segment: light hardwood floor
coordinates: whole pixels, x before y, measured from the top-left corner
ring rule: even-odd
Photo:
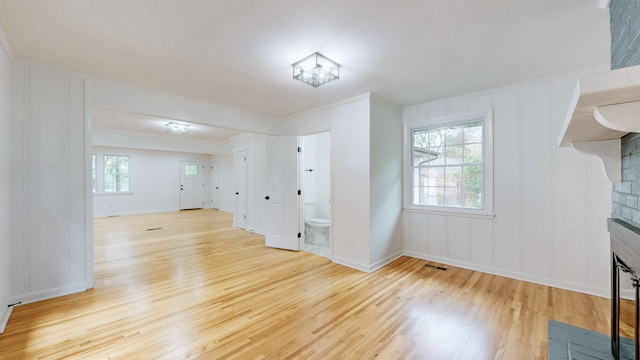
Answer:
[[[231,215],[212,210],[95,219],[95,288],[85,292],[16,307],[4,334],[0,336],[0,358],[5,359],[195,359],[546,359],[547,345],[547,321],[551,319],[605,333],[610,329],[609,300],[448,266],[448,272],[424,266],[426,261],[405,256],[376,272],[369,274],[331,263],[328,259],[304,252],[294,252],[266,248],[262,236],[231,227]],[[630,320],[631,316],[625,303],[624,318]],[[625,324],[622,329],[630,333],[630,327]]]

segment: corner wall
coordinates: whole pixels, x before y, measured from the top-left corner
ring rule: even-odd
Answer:
[[[371,145],[370,138],[370,94],[365,94],[332,105],[293,116],[282,122],[282,135],[307,135],[326,131],[330,131],[331,145],[331,259],[337,263],[364,271],[371,271],[370,254],[370,215],[371,211],[370,202],[371,175],[370,154]]]
[[[370,99],[348,104],[323,112],[323,117],[331,122],[331,250],[331,258],[334,262],[364,271],[370,271],[370,241],[371,237],[370,220],[371,207],[370,202],[370,165]]]
[[[86,192],[89,170],[85,132],[85,82],[82,78],[54,70],[29,65],[13,64],[11,68],[11,165],[10,169],[11,179],[9,187],[11,192],[11,239],[10,246],[11,302],[31,302],[84,290],[92,285],[92,267],[91,254],[87,238],[92,234],[87,229],[87,213],[92,212],[88,205],[92,199]]]
[[[494,112],[494,218],[453,215],[435,212],[405,211],[403,216],[404,228],[404,247],[407,255],[513,278],[605,297],[609,295],[609,236],[605,222],[611,211],[610,183],[605,177],[597,160],[567,148],[557,148],[556,144],[577,79],[577,77],[545,80],[443,100],[404,109],[405,120],[435,118],[486,111],[492,108]]]
[[[403,129],[401,108],[375,96],[371,98],[370,152],[370,180],[371,184],[370,203],[370,268],[373,270],[385,265],[402,255],[402,155]]]
[[[0,335],[3,332],[11,310],[8,306],[10,294],[10,226],[11,222],[10,217],[10,181],[11,177],[10,168],[10,131],[6,130],[11,128],[10,115],[10,62],[3,47],[4,42],[0,41],[0,129],[4,129],[0,133]],[[0,28],[0,37],[2,37],[2,32]]]

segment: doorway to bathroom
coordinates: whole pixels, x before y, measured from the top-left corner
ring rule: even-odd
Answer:
[[[331,144],[329,131],[300,137],[301,156],[300,161],[300,177],[302,191],[301,206],[301,227],[303,227],[301,248],[306,251],[329,258],[331,253],[331,210],[330,187],[330,150]]]

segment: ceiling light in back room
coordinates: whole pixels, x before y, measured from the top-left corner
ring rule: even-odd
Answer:
[[[178,134],[183,134],[187,133],[189,129],[189,125],[177,123],[175,122],[170,122],[165,125],[166,132]]]

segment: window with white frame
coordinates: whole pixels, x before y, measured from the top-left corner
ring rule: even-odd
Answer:
[[[92,174],[92,190],[95,194],[97,188],[96,165],[97,167],[96,160],[96,156],[94,153],[92,156],[91,168]]]
[[[197,176],[198,174],[198,165],[192,164],[186,164],[184,167],[184,175],[190,175]]]
[[[490,214],[492,210],[492,147],[491,140],[492,118],[490,113],[436,121],[426,121],[412,124],[408,128],[409,179],[407,192],[408,208]]]
[[[104,192],[130,192],[129,181],[129,156],[104,155]]]

